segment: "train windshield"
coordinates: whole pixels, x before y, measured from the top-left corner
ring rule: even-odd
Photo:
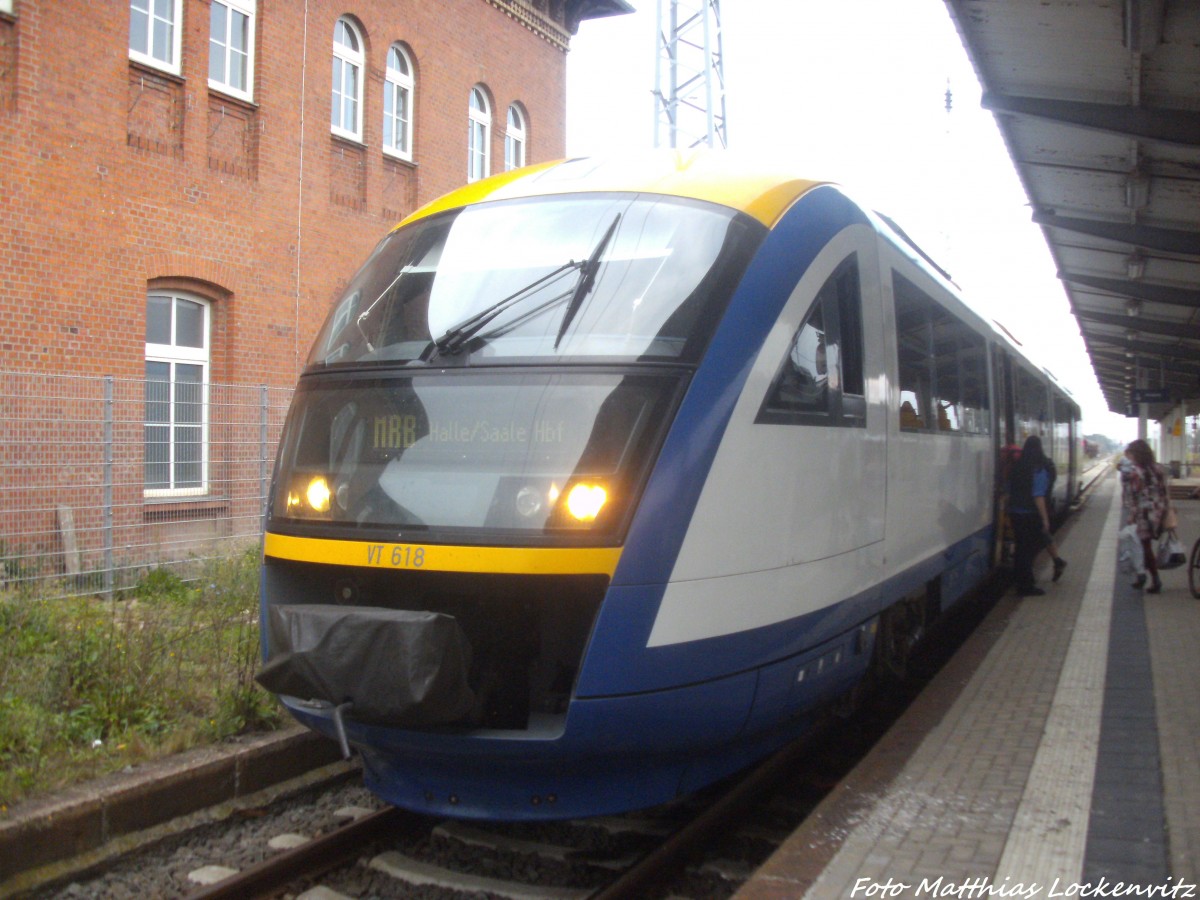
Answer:
[[[574,534],[592,539],[617,534],[682,382],[678,375],[583,373],[507,374],[501,371],[461,370],[455,374],[415,374],[384,379],[358,375],[302,379],[283,436],[272,506],[272,527],[290,524],[302,534],[308,524],[409,534],[427,532],[428,540],[471,540],[469,532],[479,532],[482,540],[503,540],[502,531],[524,542],[541,534],[551,541]]]
[[[758,233],[743,217],[724,207],[661,196],[622,194],[577,194],[485,203],[419,221],[393,232],[380,243],[334,307],[308,358],[309,368],[380,363],[480,364],[607,359],[688,361],[698,355]]]

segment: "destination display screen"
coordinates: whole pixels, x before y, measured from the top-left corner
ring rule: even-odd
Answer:
[[[379,378],[302,379],[284,434],[271,511],[273,522],[326,523],[355,528],[382,528],[424,532],[453,531],[536,533],[567,531],[607,534],[617,527],[645,471],[677,393],[679,376],[582,373],[533,374],[466,374]]]

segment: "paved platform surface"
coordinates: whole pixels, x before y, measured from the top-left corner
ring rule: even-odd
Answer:
[[[1046,597],[1005,597],[882,741],[738,893],[739,900],[954,897],[958,898],[1179,897],[1200,896],[1200,665],[1200,603],[1189,594],[1186,567],[1164,572],[1161,595],[1142,594],[1116,566],[1121,493],[1115,476],[1109,475],[1057,536],[1061,554],[1070,562],[1060,582],[1051,585],[1046,557],[1038,574]],[[1177,500],[1185,549],[1200,535],[1200,500]]]

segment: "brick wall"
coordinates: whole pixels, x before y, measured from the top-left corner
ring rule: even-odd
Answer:
[[[80,0],[16,0],[13,16],[0,15],[0,311],[0,366],[11,369],[139,377],[143,374],[146,291],[159,286],[186,288],[212,301],[212,382],[291,384],[328,305],[376,241],[400,217],[466,180],[467,94],[479,82],[493,101],[492,172],[502,168],[505,110],[515,101],[527,112],[527,161],[558,158],[565,144],[565,32],[551,28],[549,40],[487,0],[308,0],[258,0],[253,104],[208,89],[209,1],[183,0],[182,67],[178,77],[129,61],[129,4]],[[331,50],[335,21],[351,13],[365,37],[364,141],[361,145],[330,134]],[[387,50],[393,41],[404,41],[417,70],[413,164],[387,158],[381,150],[383,79]],[[546,4],[508,0],[536,17]]]
[[[0,11],[0,372],[49,377],[111,376],[126,387],[125,416],[113,441],[127,448],[123,465],[107,481],[112,498],[103,504],[93,497],[107,479],[96,465],[96,426],[106,404],[94,397],[86,414],[66,414],[55,396],[12,387],[0,401],[0,509],[21,510],[0,524],[0,550],[34,556],[38,573],[71,570],[54,555],[65,549],[60,513],[71,508],[83,555],[93,560],[112,554],[100,538],[127,548],[131,568],[195,549],[164,528],[218,526],[248,518],[255,530],[261,494],[257,481],[226,478],[241,445],[224,439],[216,401],[206,411],[208,478],[202,496],[161,497],[145,490],[142,464],[147,291],[184,290],[211,303],[209,383],[291,387],[329,305],[377,241],[399,218],[466,180],[469,92],[482,83],[492,101],[491,171],[503,167],[505,112],[516,101],[525,110],[528,163],[561,157],[564,148],[565,46],[561,4],[524,0],[257,0],[253,103],[208,89],[211,0],[182,0],[181,73],[172,75],[129,59],[130,9],[126,0],[15,0],[12,15]],[[362,143],[331,136],[331,55],[335,22],[351,13],[366,42]],[[385,68],[388,48],[402,40],[417,71],[412,163],[386,157],[381,149]]]

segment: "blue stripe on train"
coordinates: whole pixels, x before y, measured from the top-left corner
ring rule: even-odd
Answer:
[[[576,695],[583,697],[665,690],[684,684],[695,684],[770,665],[795,657],[870,620],[887,606],[940,576],[942,608],[948,608],[985,580],[990,570],[991,525],[857,595],[819,610],[772,625],[718,637],[647,649],[634,647],[604,661],[591,650],[586,661],[594,677],[580,679]],[[616,599],[628,608],[654,602],[656,585],[611,588],[606,605]]]
[[[649,689],[654,685],[687,683],[713,675],[694,645],[647,649],[646,644],[668,580],[727,425],[760,347],[803,273],[831,239],[850,225],[870,224],[866,214],[835,188],[823,185],[802,196],[768,234],[741,281],[675,419],[631,526],[613,582],[600,614],[580,678],[580,694],[599,695]],[[653,684],[641,683],[645,675]],[[728,673],[728,662],[719,667]]]

